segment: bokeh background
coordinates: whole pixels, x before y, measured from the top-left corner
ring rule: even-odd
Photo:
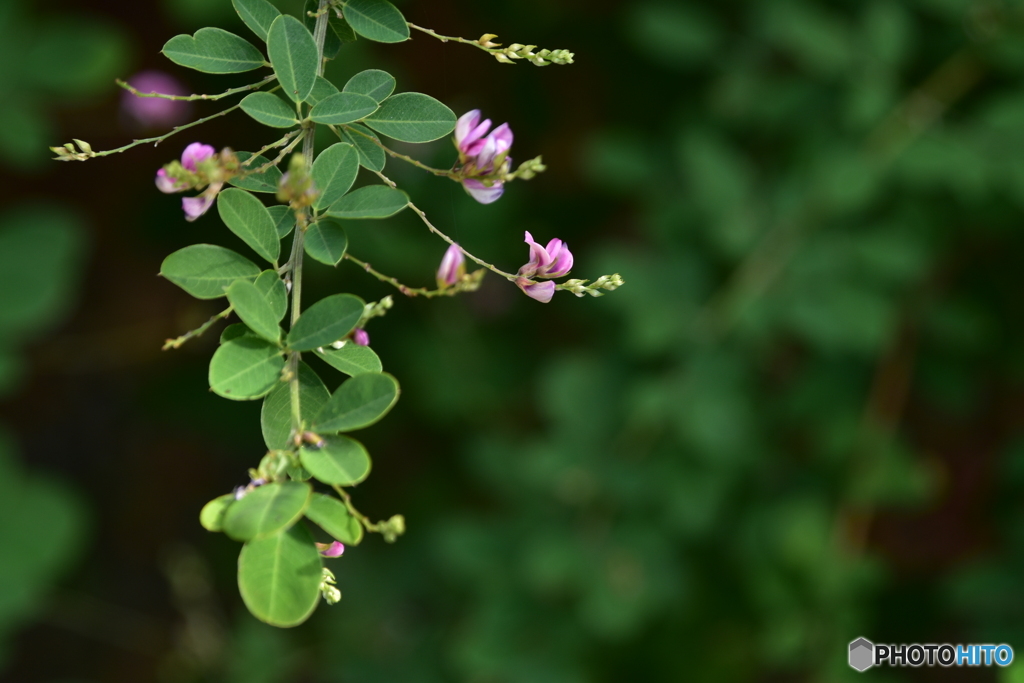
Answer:
[[[344,599],[293,631],[274,630],[249,617],[234,586],[237,544],[198,526],[200,505],[240,484],[263,453],[256,403],[230,403],[207,392],[206,369],[218,332],[166,353],[159,346],[218,311],[155,276],[165,254],[196,241],[242,247],[213,214],[187,225],[175,197],[156,192],[152,175],[192,140],[252,151],[273,137],[239,112],[162,144],[82,164],[49,162],[46,147],[80,137],[100,150],[154,133],[126,114],[114,79],[157,68],[180,80],[187,92],[215,92],[251,81],[250,76],[212,77],[176,67],[158,53],[165,39],[212,23],[248,36],[227,0],[0,2],[0,426],[0,680],[22,683],[384,683],[826,682],[852,679],[1021,683],[1024,669],[904,669],[857,674],[846,666],[847,642],[1005,642],[1024,651],[1024,3],[1008,0],[559,0],[398,2],[409,21],[447,33],[574,50],[573,67],[501,66],[480,51],[420,35],[402,45],[348,44],[327,74],[341,81],[366,67],[386,68],[405,90],[427,91],[460,113],[474,107],[514,129],[517,160],[543,154],[551,170],[529,183],[514,183],[495,206],[478,206],[454,184],[389,160],[387,171],[439,225],[472,251],[510,270],[527,260],[521,232],[566,239],[576,256],[576,278],[620,272],[628,285],[604,298],[579,300],[563,292],[543,306],[492,276],[476,294],[450,300],[401,299],[370,330],[374,347],[404,388],[392,415],[361,435],[374,457],[375,473],[353,492],[358,507],[375,519],[405,513],[410,531],[393,546],[372,535],[334,564]],[[430,284],[444,246],[407,213],[349,229],[350,251],[413,286]],[[313,296],[345,289],[371,300],[392,292],[345,262],[336,270],[312,262],[307,282]],[[445,167],[455,151],[443,141],[400,150]],[[216,112],[218,103],[195,103],[194,117]]]

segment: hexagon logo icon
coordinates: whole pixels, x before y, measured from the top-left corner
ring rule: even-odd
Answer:
[[[862,637],[851,642],[849,646],[849,665],[858,672],[862,672],[873,666],[873,656],[874,644]]]

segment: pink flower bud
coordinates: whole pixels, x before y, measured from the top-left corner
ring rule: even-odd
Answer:
[[[188,170],[193,172],[197,172],[197,164],[208,159],[214,155],[217,151],[211,146],[196,142],[187,146],[182,154],[181,161],[183,167]]]
[[[345,547],[341,542],[335,541],[331,544],[319,543],[315,544],[321,556],[331,558],[339,557],[344,553]]]
[[[141,97],[125,91],[122,101],[122,110],[139,123],[147,127],[163,127],[176,125],[187,119],[191,109],[190,102],[150,97]],[[158,93],[169,95],[183,95],[188,94],[180,82],[166,73],[151,70],[138,73],[129,79],[128,83],[142,94]]]
[[[454,285],[461,277],[465,270],[463,254],[457,244],[452,244],[446,251],[443,257],[436,276],[438,287],[443,288]]]
[[[157,188],[162,192],[167,194],[181,192],[188,188],[188,184],[175,179],[168,176],[165,170],[161,168],[158,170],[155,181]]]
[[[488,204],[492,203],[501,197],[503,193],[503,183],[500,181],[494,181],[490,187],[478,180],[470,178],[462,179],[462,184],[467,193],[478,202],[482,204]]]
[[[370,342],[370,338],[368,334],[365,330],[366,329],[358,328],[354,330],[352,337],[355,344],[362,346],[369,346]]]
[[[532,298],[543,303],[549,303],[555,291],[556,287],[555,283],[550,281],[535,283],[531,283],[528,279],[520,277],[516,281],[516,285],[526,294]]]

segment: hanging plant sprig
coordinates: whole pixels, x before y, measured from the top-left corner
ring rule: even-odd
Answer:
[[[352,434],[383,419],[399,398],[399,385],[370,345],[369,326],[394,306],[391,296],[369,303],[353,293],[335,293],[310,304],[302,299],[305,257],[335,267],[344,260],[409,297],[449,296],[476,290],[488,269],[515,285],[532,298],[547,303],[558,289],[595,296],[622,285],[619,275],[556,284],[575,264],[566,243],[556,238],[543,245],[527,233],[528,261],[515,272],[507,272],[470,253],[436,227],[382,171],[389,157],[459,183],[472,198],[485,205],[498,201],[511,181],[529,179],[546,169],[539,156],[512,168],[510,124],[495,126],[476,109],[459,117],[437,99],[418,92],[396,92],[396,79],[381,69],[364,70],[339,87],[323,77],[325,62],[340,55],[344,44],[361,38],[389,44],[408,40],[411,26],[447,41],[471,42],[502,61],[524,59],[537,64],[572,64],[572,53],[515,45],[501,49],[489,33],[478,41],[449,38],[407,23],[400,11],[385,0],[308,0],[302,16],[283,14],[266,0],[231,0],[243,22],[265,46],[265,53],[249,40],[216,27],[170,38],[162,51],[173,63],[207,73],[228,74],[270,69],[255,82],[213,95],[178,96],[139,92],[120,80],[118,84],[138,97],[214,101],[245,94],[238,104],[164,134],[98,153],[80,139],[52,149],[60,161],[84,160],[115,154],[141,144],[158,144],[179,132],[238,109],[278,133],[255,153],[193,142],[155,174],[155,184],[162,193],[181,194],[184,219],[194,221],[215,209],[222,223],[251,253],[210,243],[189,245],[167,256],[159,274],[198,299],[227,299],[227,306],[201,326],[167,342],[164,348],[177,348],[233,315],[237,320],[223,328],[208,370],[211,391],[232,401],[262,400],[261,429],[267,449],[245,484],[212,500],[200,511],[200,524],[242,543],[237,579],[243,602],[257,618],[281,628],[301,624],[323,600],[333,605],[342,598],[335,574],[324,565],[373,532],[392,543],[407,530],[401,514],[376,522],[357,510],[349,489],[365,480],[372,466],[368,451]],[[430,266],[435,287],[408,286],[348,252],[347,228],[362,221],[385,219],[408,207],[448,246],[438,267]],[[452,169],[435,169],[390,148],[384,140],[426,144],[453,133],[458,159]],[[324,149],[315,149],[315,131],[328,125],[339,140]],[[322,377],[302,359],[313,354],[342,377]],[[371,182],[357,183],[362,168]],[[482,267],[467,273],[467,260]]]

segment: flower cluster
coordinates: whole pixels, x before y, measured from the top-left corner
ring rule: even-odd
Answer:
[[[237,157],[227,148],[218,155],[212,146],[196,142],[187,146],[182,154],[180,162],[172,162],[159,169],[156,175],[155,184],[160,191],[169,194],[207,186],[207,190],[195,197],[182,198],[182,207],[187,220],[191,222],[203,215],[212,205],[217,195],[223,187],[229,171],[237,166]]]
[[[463,188],[477,201],[484,204],[491,204],[503,195],[503,178],[508,172],[512,162],[508,152],[513,141],[513,133],[506,122],[491,130],[492,123],[490,119],[481,120],[481,110],[472,110],[458,119],[455,130],[455,145],[459,152]]]
[[[573,257],[565,242],[557,238],[551,239],[545,247],[533,240],[532,235],[527,230],[524,241],[530,246],[530,261],[519,269],[516,283],[528,296],[544,303],[550,302],[556,287],[555,282],[534,282],[532,278],[557,278],[568,274],[573,265]]]

